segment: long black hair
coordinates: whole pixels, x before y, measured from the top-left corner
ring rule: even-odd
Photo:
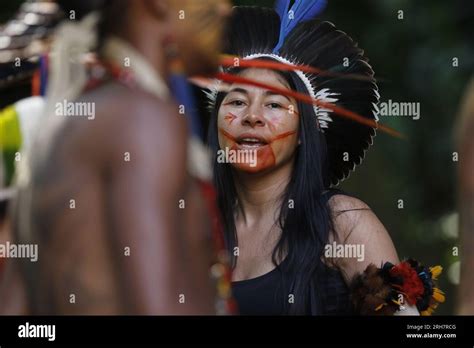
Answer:
[[[300,118],[298,133],[300,144],[296,150],[294,166],[289,182],[283,193],[282,202],[277,223],[281,230],[281,235],[272,253],[272,261],[282,274],[284,288],[290,285],[291,293],[294,297],[294,303],[290,305],[285,301],[286,311],[290,314],[307,314],[310,284],[314,278],[324,266],[322,259],[324,247],[327,242],[332,225],[331,213],[324,193],[329,186],[326,142],[323,134],[317,129],[317,121],[313,107],[307,103],[297,102]],[[237,194],[230,165],[226,163],[219,163],[214,157],[214,182],[217,193],[218,205],[221,211],[227,248],[232,258],[232,266],[236,264],[234,250],[238,243],[235,225],[234,215],[238,202],[236,198]],[[216,154],[219,149],[217,119],[218,111],[226,94],[220,93],[217,97],[215,106],[211,113],[208,135],[208,140],[212,153]],[[285,78],[291,89],[308,94],[306,86],[294,72],[277,72]],[[279,267],[278,261],[285,258],[285,267]]]
[[[318,289],[324,282],[319,276],[325,267],[323,253],[324,247],[334,226],[333,218],[340,214],[353,209],[332,212],[327,200],[333,192],[324,195],[325,190],[346,194],[339,190],[330,189],[330,185],[335,185],[348,176],[363,159],[375,133],[375,129],[341,117],[331,117],[330,125],[321,132],[317,129],[317,119],[312,106],[298,102],[300,115],[299,138],[301,142],[295,154],[296,158],[290,180],[283,194],[278,220],[281,234],[272,256],[274,263],[286,256],[285,264],[278,268],[283,274],[283,283],[289,282],[295,303],[288,307],[288,313],[307,314],[306,307],[310,300],[312,315],[321,312],[321,306],[313,306],[313,301],[321,303],[322,291]],[[330,23],[311,19],[299,23],[286,37],[282,47],[276,53],[289,61],[307,65],[331,72],[364,75],[364,80],[341,78],[323,74],[314,74],[308,77],[314,91],[330,91],[337,99],[336,104],[373,120],[377,119],[376,104],[379,98],[373,71],[362,51],[350,37]],[[224,52],[237,57],[247,57],[254,54],[272,55],[280,37],[281,22],[278,13],[269,7],[239,6],[234,8],[226,30]],[[214,163],[214,173],[219,205],[222,214],[226,240],[231,256],[238,243],[235,226],[234,213],[238,203],[231,168],[228,164]],[[208,134],[209,144],[215,155],[219,147],[217,136],[217,113],[224,96],[218,94],[213,107]],[[295,73],[278,72],[288,81],[291,89],[308,94],[306,86]],[[346,60],[350,62],[346,65],[341,63]]]

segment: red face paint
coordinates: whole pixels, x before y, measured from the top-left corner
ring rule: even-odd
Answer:
[[[236,138],[234,137],[229,133],[228,132],[221,128],[219,128],[220,133],[229,140],[234,143],[236,143]]]
[[[267,122],[269,129],[273,132],[271,133],[275,133],[276,131],[276,127],[277,127],[275,123],[276,122],[273,122],[269,120],[268,122],[267,120]]]
[[[296,131],[291,131],[287,132],[280,134],[276,136],[272,139],[272,142],[283,139],[294,134],[296,134]]]
[[[246,165],[246,170],[253,173],[261,171],[264,169],[273,167],[275,165],[276,159],[273,150],[271,146],[271,143],[270,143],[257,150],[257,160],[256,165],[255,167],[247,166]]]
[[[258,160],[257,161],[257,165],[254,172],[257,172],[263,169],[272,167],[276,164],[276,160],[271,144],[275,142],[286,138],[295,134],[296,134],[296,131],[289,131],[276,136],[270,141],[268,145],[264,147],[259,151],[257,156]]]
[[[224,120],[228,121],[229,126],[233,122],[237,117],[237,116],[230,112],[225,116],[224,115]]]
[[[271,139],[267,144],[256,149],[257,153],[257,159],[256,166],[252,167],[249,163],[235,163],[236,167],[247,172],[255,173],[267,168],[270,168],[274,166],[276,162],[275,154],[271,146],[273,142],[279,141],[286,138],[296,134],[296,131],[290,131],[278,135]],[[243,150],[242,146],[237,143],[237,139],[232,135],[223,129],[219,128],[220,133],[231,142],[231,150]]]

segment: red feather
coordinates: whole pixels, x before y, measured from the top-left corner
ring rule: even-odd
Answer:
[[[254,80],[231,74],[225,73],[218,73],[214,76],[220,80],[230,83],[237,83],[254,86],[272,91],[279,94],[289,96],[306,103],[316,105],[331,110],[336,114],[347,118],[359,123],[373,128],[377,128],[386,133],[395,137],[404,138],[401,134],[392,128],[382,125],[371,119],[368,119],[356,113],[336,105],[332,103],[328,103],[312,98],[308,95],[291,90],[281,88]]]
[[[353,79],[367,81],[372,81],[374,77],[355,74],[346,74],[342,73],[325,71],[323,70],[306,65],[297,65],[261,59],[256,59],[246,60],[235,56],[223,55],[221,58],[220,63],[222,66],[232,68],[230,67],[256,68],[277,70],[284,71],[294,71],[298,70],[304,72],[324,76],[330,76],[349,79]]]
[[[394,277],[399,277],[403,279],[403,283],[400,287],[400,291],[404,293],[407,301],[410,305],[415,305],[417,300],[423,296],[424,292],[424,286],[418,275],[416,271],[409,263],[405,261],[393,267],[390,271],[390,275]]]

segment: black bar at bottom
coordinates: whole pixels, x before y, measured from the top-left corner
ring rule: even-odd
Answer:
[[[474,316],[393,317],[245,317],[241,316],[223,317],[133,316],[13,316],[0,318],[0,346],[4,348],[10,345],[47,344],[129,344],[134,345],[152,343],[208,343],[246,343],[269,344],[275,343],[296,344],[396,344],[435,345],[440,344],[474,346]],[[54,325],[54,341],[52,327],[44,325]],[[44,337],[30,337],[40,335]]]

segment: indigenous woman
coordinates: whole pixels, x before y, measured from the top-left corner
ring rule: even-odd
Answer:
[[[233,256],[232,289],[241,314],[256,315],[307,314],[417,314],[428,310],[435,305],[432,277],[437,275],[438,269],[428,270],[412,260],[401,263],[387,230],[367,204],[333,187],[346,178],[362,160],[375,134],[378,93],[373,71],[362,51],[349,36],[338,30],[330,23],[312,19],[323,7],[323,1],[296,1],[290,9],[288,1],[277,1],[277,10],[255,7],[235,7],[228,31],[226,53],[237,57],[235,66],[225,70],[238,78],[224,90],[218,86],[210,93],[212,110],[209,134],[210,147],[216,155],[214,173],[219,205],[223,216],[227,248]],[[330,105],[347,109],[374,123],[372,127],[339,117]],[[265,62],[287,66],[299,64],[323,71],[319,74],[281,69],[261,68]],[[296,100],[293,91],[307,95],[327,106],[315,106]],[[261,67],[255,68],[242,64],[256,59]],[[244,79],[259,82],[256,84],[244,83]],[[415,289],[407,289],[411,279]],[[234,156],[221,156],[223,151]],[[358,75],[351,79],[344,74]],[[263,88],[257,84],[273,87]]]

